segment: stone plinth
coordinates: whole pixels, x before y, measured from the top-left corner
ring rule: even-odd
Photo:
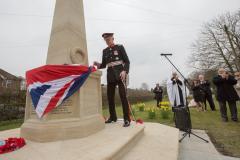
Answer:
[[[126,128],[122,128],[122,122],[105,125],[105,129],[89,136],[84,138],[45,143],[40,143],[29,141],[27,141],[27,145],[20,149],[14,152],[2,155],[0,155],[0,160],[9,160],[13,159],[22,160],[93,160],[177,160],[178,158],[179,143],[178,140],[179,133],[178,129],[163,125],[155,123],[144,123],[144,125],[132,123],[130,127]],[[3,138],[19,136],[19,128],[18,129],[0,132],[0,137]]]

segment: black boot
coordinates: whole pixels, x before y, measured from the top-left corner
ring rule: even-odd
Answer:
[[[227,118],[222,118],[223,123],[224,122],[228,122],[228,118],[226,117]]]
[[[105,122],[106,124],[109,123],[117,122],[117,119],[108,118]]]
[[[130,125],[130,121],[128,120],[124,120],[123,128],[124,127],[129,127]]]

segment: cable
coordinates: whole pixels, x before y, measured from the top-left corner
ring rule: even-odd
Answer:
[[[167,25],[174,25],[172,26],[178,25],[183,26],[187,27],[185,26],[189,26],[191,25],[183,24],[176,24],[164,23],[157,21],[153,22],[155,21],[141,21],[135,20],[119,19],[115,19],[99,18],[87,17],[86,20],[94,20],[99,21],[110,22],[114,22],[119,23],[117,22],[122,23],[122,22],[133,23],[139,23],[148,24],[152,24]]]
[[[123,3],[116,2],[111,0],[104,0],[105,2],[114,4],[116,5],[120,5],[129,7],[144,11],[149,12],[160,15],[170,16],[180,18],[182,18],[186,20],[191,21],[195,23],[201,23],[201,21],[199,20],[193,19],[189,17],[179,16],[164,12],[162,12],[155,10],[150,9],[141,7],[138,7],[134,5]]]

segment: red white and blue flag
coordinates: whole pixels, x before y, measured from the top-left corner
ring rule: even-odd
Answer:
[[[43,117],[45,114],[51,111],[55,108],[61,104],[82,86],[90,74],[96,70],[94,67],[89,67],[81,65],[44,65],[46,66],[39,67],[26,72],[27,88],[32,100],[33,105],[37,114],[39,118]]]

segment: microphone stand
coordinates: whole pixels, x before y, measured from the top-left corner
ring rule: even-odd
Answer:
[[[186,108],[189,116],[190,126],[192,126],[191,121],[191,116],[187,100],[187,85],[190,86],[189,82],[188,81],[185,77],[179,70],[172,62],[167,56],[171,56],[173,54],[161,54],[161,56],[164,56],[176,70],[182,77],[184,79],[184,83],[185,87],[184,85],[185,94]],[[179,142],[183,142],[181,141],[188,135],[189,137],[189,139],[191,134],[200,139],[206,142],[207,144],[209,141],[199,136],[192,132],[192,127],[190,127],[185,131],[184,132],[186,133],[183,133],[181,139],[180,137]]]

